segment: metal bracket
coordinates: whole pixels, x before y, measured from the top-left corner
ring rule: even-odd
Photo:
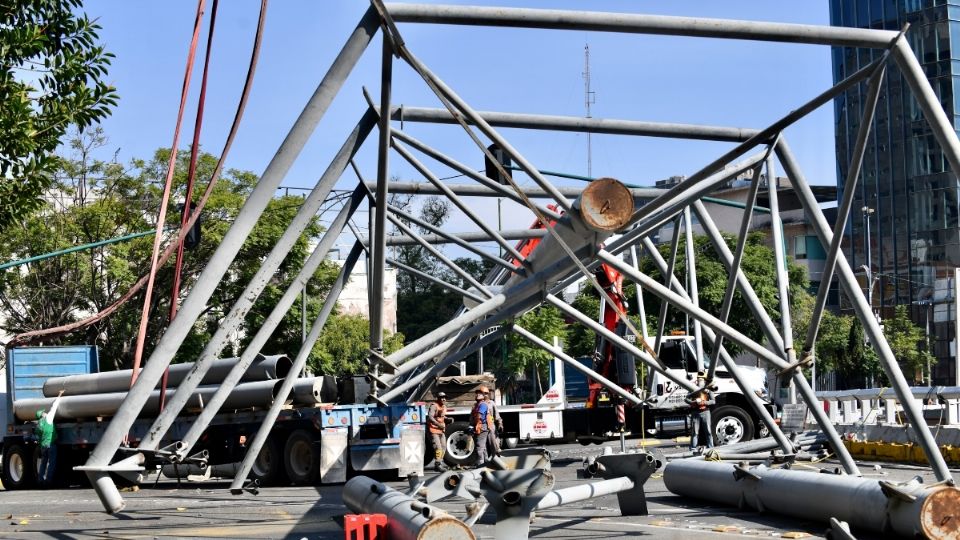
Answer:
[[[830,517],[830,527],[826,533],[826,538],[829,540],[857,540],[851,533],[849,525],[845,522],[841,521],[834,517]]]
[[[634,483],[634,487],[630,490],[618,492],[617,496],[621,514],[625,516],[648,515],[648,510],[644,488],[644,484],[654,472],[664,464],[660,454],[644,451],[637,452],[601,455],[596,458],[597,474],[606,480],[619,477],[627,477]]]
[[[738,481],[747,478],[758,481],[762,478],[759,475],[743,464],[734,464],[734,470],[733,475],[735,480]]]
[[[877,481],[878,482],[883,493],[888,499],[895,499],[904,502],[911,503],[917,500],[917,497],[903,490],[901,486],[884,480]]]
[[[531,517],[533,511],[545,494],[553,488],[556,479],[551,472],[543,469],[525,469],[523,470],[485,471],[481,473],[481,486],[483,496],[494,510],[497,518],[494,538],[498,540],[509,540],[528,537]]]
[[[798,369],[806,367],[813,363],[815,356],[809,353],[805,353],[801,358],[779,371],[779,376],[790,375]]]

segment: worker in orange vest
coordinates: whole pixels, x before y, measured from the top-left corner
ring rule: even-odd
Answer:
[[[451,423],[454,419],[446,417],[446,394],[442,392],[437,393],[435,402],[431,404],[428,410],[427,422],[435,457],[434,469],[439,472],[448,470],[443,461],[446,445],[445,432],[446,424]]]
[[[715,404],[715,398],[711,388],[706,383],[705,372],[699,371],[697,383],[702,389],[684,399],[691,407],[691,426],[692,430],[690,444],[690,451],[698,454],[701,450],[699,442],[701,432],[706,436],[706,448],[714,448],[714,443],[711,431],[712,427],[710,407]]]
[[[486,387],[481,386],[476,393],[476,402],[471,413],[471,425],[474,431],[475,446],[477,453],[477,467],[485,467],[488,459],[488,451],[489,437],[495,436],[494,416],[486,397],[487,391]]]

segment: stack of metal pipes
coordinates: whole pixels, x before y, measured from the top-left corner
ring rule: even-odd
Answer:
[[[35,420],[38,411],[49,411],[58,395],[62,392],[62,397],[56,412],[56,420],[87,419],[113,416],[126,398],[132,375],[132,370],[117,371],[50,378],[43,385],[44,398],[16,400],[13,404],[14,415],[21,421]],[[235,410],[269,406],[274,400],[280,381],[289,375],[292,365],[290,358],[284,355],[268,356],[261,355],[251,365],[223,405],[223,410]],[[218,388],[220,384],[237,362],[238,358],[217,359],[189,399],[187,411],[201,409]],[[289,399],[296,405],[310,406],[335,399],[329,392],[330,381],[323,377],[308,377],[298,381]],[[176,387],[194,367],[194,362],[171,365],[168,378],[167,399],[176,393]],[[160,388],[154,390],[140,414],[141,417],[150,417],[160,413]]]

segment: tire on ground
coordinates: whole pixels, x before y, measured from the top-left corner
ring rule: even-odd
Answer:
[[[712,432],[714,436],[714,442],[717,446],[752,440],[754,435],[754,425],[750,415],[737,405],[725,405],[712,410]]]
[[[466,466],[474,464],[477,460],[477,456],[473,432],[467,422],[455,422],[446,426],[446,450],[444,456],[444,461],[451,466]]]
[[[250,471],[249,477],[258,481],[260,485],[265,486],[281,484],[285,476],[283,454],[282,455],[283,447],[275,433],[268,437],[261,450],[256,460],[255,459]]]
[[[314,435],[309,430],[299,429],[290,434],[285,444],[283,455],[284,469],[289,480],[295,485],[310,485],[314,483],[318,474],[320,463],[320,448]]]
[[[3,453],[3,484],[7,490],[26,489],[32,488],[36,485],[37,471],[37,465],[35,448],[20,442],[6,444]]]

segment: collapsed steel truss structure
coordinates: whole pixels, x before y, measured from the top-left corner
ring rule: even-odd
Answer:
[[[708,378],[722,361],[787,455],[795,449],[749,389],[723,344],[732,341],[791,379],[834,448],[846,475],[860,474],[799,368],[810,363],[828,288],[835,274],[869,337],[939,482],[954,482],[891,350],[840,248],[885,68],[896,66],[905,78],[954,171],[960,171],[960,142],[902,32],[741,21],[610,13],[383,3],[374,0],[310,99],[162,338],[84,469],[108,512],[120,511],[125,505],[109,473],[137,471],[148,453],[160,451],[160,442],[190,395],[328,195],[375,126],[378,130],[377,180],[367,183],[361,178],[313,252],[184,439],[165,452],[174,459],[186,459],[202,433],[338,238],[349,226],[350,216],[366,201],[371,209],[371,236],[358,238],[296,358],[291,372],[300,373],[356,262],[364,254],[369,262],[372,399],[382,402],[414,400],[439,372],[507,332],[517,333],[603,384],[628,402],[639,406],[643,401],[510,321],[539,304],[550,303],[691,392],[699,389],[689,380],[670,376],[655,355],[664,329],[663,314],[651,347],[640,335],[639,346],[616,336],[557,296],[566,286],[584,278],[604,296],[591,272],[602,262],[614,267],[643,290],[694,320],[700,365],[709,354]],[[408,23],[498,26],[667,35],[860,47],[884,51],[878,59],[761,130],[695,125],[475,111],[417,57],[396,26]],[[146,436],[127,458],[113,462],[131,425],[269,201],[377,31],[383,32],[380,96],[360,118],[275,247],[203,351],[195,365]],[[754,171],[740,232],[747,232],[760,184],[761,169],[772,179],[779,161],[829,256],[802,351],[795,351],[775,182],[768,182],[781,316],[776,320],[765,311],[746,276],[739,269],[747,234],[741,234],[732,253],[701,201],[727,180],[743,172]],[[557,188],[496,130],[501,127],[731,142],[734,147],[669,190],[628,190],[613,179],[592,183],[573,201],[569,190]],[[388,222],[403,234],[390,241],[422,245],[471,286],[466,289],[450,283],[438,283],[465,296],[465,305],[452,320],[390,355],[383,355],[383,271],[388,262],[402,271],[414,271],[387,258]],[[837,222],[828,224],[783,135],[787,127],[846,90],[862,83],[869,89]],[[649,236],[665,224],[683,221],[689,240],[691,213],[696,215],[730,273],[720,314],[699,308],[695,276],[687,286],[673,275],[675,259],[662,259]],[[391,125],[402,114],[402,121],[456,124],[489,156],[481,136],[497,144],[538,187],[532,189],[499,184]],[[476,224],[480,232],[458,235],[430,227],[387,203],[389,192],[440,193]],[[499,231],[470,209],[463,196],[506,197],[529,208],[546,226],[544,231]],[[393,108],[391,87],[395,57],[409,65],[440,100],[443,108]],[[454,243],[494,263],[494,270],[482,284],[431,246],[441,242]],[[738,289],[760,323],[768,348],[726,324],[733,296]],[[288,377],[250,448],[233,487],[240,488],[296,379]],[[390,149],[418,171],[430,184],[407,184],[388,181]],[[480,185],[458,186],[442,183],[415,152],[476,181]],[[637,250],[650,257],[668,279],[663,284],[637,271]],[[528,257],[521,256],[509,239],[542,235],[543,241]],[[495,241],[502,249],[502,258],[471,245],[477,240]],[[550,208],[533,202],[544,196],[558,205]],[[407,222],[430,230],[432,235],[418,235]]]

